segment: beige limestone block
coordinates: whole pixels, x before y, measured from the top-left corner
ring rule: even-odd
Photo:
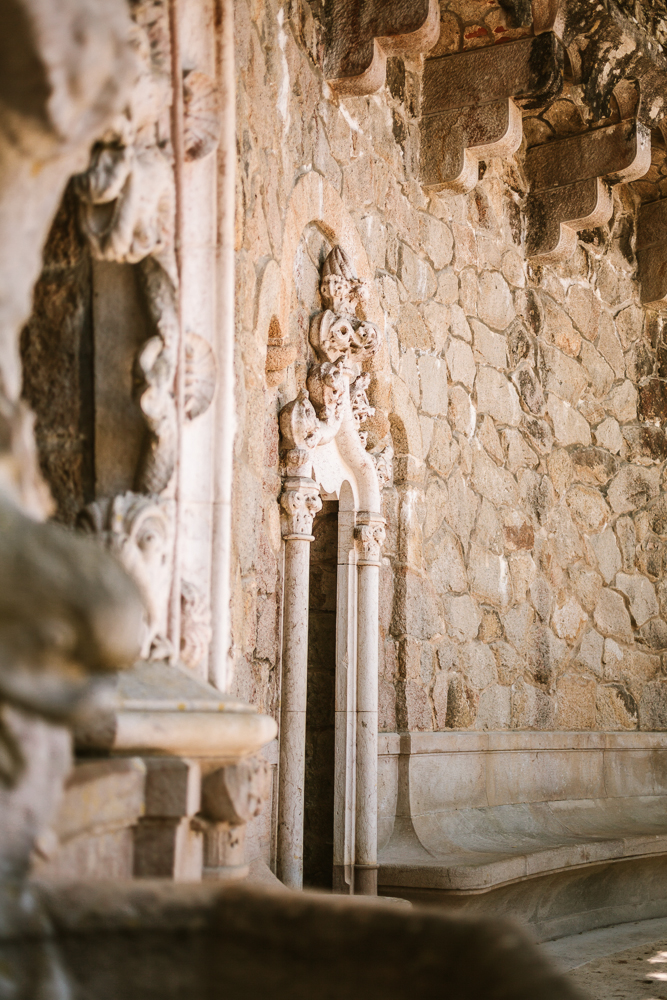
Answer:
[[[437,302],[449,305],[456,303],[458,299],[458,279],[454,271],[450,268],[439,275],[438,280],[438,289],[436,295]]]
[[[523,288],[525,285],[525,275],[523,257],[516,251],[511,249],[506,251],[502,256],[501,267],[502,274],[509,284],[517,288]]]
[[[596,340],[599,332],[600,317],[602,312],[602,306],[600,301],[593,290],[578,283],[571,286],[567,293],[566,308],[571,318],[581,333],[590,341]]]
[[[459,664],[465,675],[467,681],[475,691],[480,691],[497,682],[497,671],[496,660],[491,649],[483,643],[475,641],[471,641],[464,644],[459,651]]]
[[[596,626],[603,635],[613,637],[626,642],[632,642],[634,637],[629,614],[622,596],[609,588],[602,588],[593,614]]]
[[[476,638],[478,633],[482,618],[478,605],[470,595],[466,594],[456,597],[447,598],[444,603],[444,617],[448,634],[454,639],[460,642],[464,642]]]
[[[420,241],[424,251],[430,259],[436,271],[440,271],[451,263],[453,256],[453,236],[450,228],[441,221],[428,213],[422,213],[419,218],[420,232]]]
[[[550,477],[557,494],[560,496],[565,493],[575,477],[573,464],[569,454],[565,449],[555,449],[549,457],[547,462]]]
[[[589,629],[583,636],[579,649],[576,656],[576,662],[597,676],[602,676],[602,656],[604,645],[604,641],[601,635],[593,629]]]
[[[512,552],[509,557],[509,566],[514,600],[518,602],[525,602],[529,589],[535,578],[537,572],[537,568],[531,555],[525,551]]]
[[[601,324],[601,331],[598,343],[598,350],[608,363],[614,372],[616,378],[625,378],[625,360],[622,347],[611,317],[605,313],[604,320]]]
[[[609,526],[602,533],[590,535],[589,541],[595,553],[600,571],[606,584],[610,584],[621,568],[621,557],[613,530]]]
[[[654,587],[648,579],[641,575],[630,575],[619,572],[616,577],[615,587],[627,597],[629,603],[631,616],[637,627],[641,627],[650,619],[659,614],[659,609]]]
[[[650,731],[663,731],[667,729],[667,684],[663,681],[653,681],[646,684],[641,693],[639,707],[640,729]]]
[[[478,319],[471,319],[470,324],[473,332],[475,361],[499,369],[504,369],[508,367],[507,350],[507,340],[505,336],[493,332]]]
[[[450,388],[448,395],[449,399],[448,414],[450,423],[455,431],[470,437],[474,434],[477,416],[477,411],[465,389],[458,384]]]
[[[606,407],[613,417],[617,419],[620,424],[637,420],[637,409],[638,395],[635,387],[630,380],[626,380],[613,388],[609,394],[606,401]]]
[[[444,477],[448,476],[457,460],[459,455],[459,447],[453,439],[449,423],[445,420],[436,420],[434,424],[430,448],[428,452],[428,462],[434,470]]]
[[[497,467],[490,457],[478,446],[473,455],[473,463],[472,484],[476,491],[497,507],[504,506],[516,507],[518,503],[518,491],[516,482],[511,474],[507,470]]]
[[[511,690],[509,686],[492,685],[481,693],[479,698],[477,716],[475,723],[475,729],[492,731],[505,730],[509,727],[511,715]]]
[[[490,367],[483,366],[478,369],[475,385],[478,413],[489,413],[497,422],[512,426],[518,426],[521,420],[521,409],[518,395],[514,387],[503,374]]]
[[[505,457],[501,443],[492,418],[486,415],[480,421],[477,433],[477,438],[487,452],[498,464],[502,465],[505,461]]]
[[[399,243],[398,266],[398,277],[405,287],[412,302],[421,302],[433,297],[437,289],[437,282],[432,268],[428,263],[418,256],[404,243]]]
[[[512,685],[511,702],[511,729],[525,729],[548,730],[554,727],[554,705],[552,699],[541,689],[527,683],[525,679],[521,678]]]
[[[598,729],[610,731],[629,730],[637,729],[638,725],[637,705],[633,697],[623,685],[617,684],[607,684],[598,686],[596,702],[596,723]]]
[[[399,369],[399,374],[404,383],[408,386],[412,400],[416,407],[419,408],[420,400],[420,384],[417,357],[414,350],[408,349],[401,357]]]
[[[449,593],[461,593],[467,589],[467,576],[462,553],[459,545],[455,537],[447,532],[445,532],[435,549],[434,559],[428,564],[428,571],[429,577],[438,595],[445,595]]]
[[[401,345],[406,348],[414,348],[420,350],[429,350],[433,347],[430,335],[419,311],[413,303],[408,302],[401,306],[399,317],[396,329]]]
[[[618,313],[616,317],[616,327],[624,348],[627,349],[631,343],[635,341],[641,337],[644,320],[644,311],[634,305],[630,305]]]
[[[422,314],[427,328],[431,336],[436,352],[442,352],[445,347],[451,322],[451,311],[449,307],[434,300],[429,300],[423,307]]]
[[[437,676],[433,686],[432,695],[432,701],[434,710],[436,725],[436,730],[444,730],[446,725],[448,698],[448,691],[450,680],[448,673],[440,672]]]
[[[566,496],[566,502],[574,520],[578,525],[587,531],[597,531],[604,525],[610,515],[609,509],[599,491],[579,484],[574,484],[568,490]]]
[[[563,309],[554,302],[549,296],[542,294],[540,298],[543,312],[542,336],[550,343],[571,357],[577,357],[581,347],[581,336],[575,331],[571,321]]]
[[[508,467],[511,472],[516,472],[518,469],[527,467],[532,468],[539,466],[539,459],[533,449],[529,447],[520,431],[513,428],[504,428],[502,432],[503,443],[507,453],[507,461]]]
[[[467,485],[460,471],[458,470],[453,473],[448,482],[448,495],[445,516],[448,523],[460,539],[463,545],[467,546],[472,531],[475,523],[480,502],[479,498]]]
[[[441,359],[430,355],[421,355],[418,360],[419,377],[421,386],[421,409],[434,416],[446,416],[448,408],[448,390],[445,364]]]
[[[497,555],[473,542],[470,547],[468,558],[468,574],[470,581],[471,592],[480,599],[504,608],[511,602],[511,585],[507,561],[504,556]]]
[[[566,446],[577,444],[589,445],[591,441],[590,427],[584,417],[565,400],[550,392],[547,402],[547,410],[553,422],[555,437],[559,444]]]
[[[451,336],[445,353],[451,382],[460,383],[472,392],[476,372],[476,368],[472,350],[468,343]]]
[[[469,343],[472,343],[472,333],[466,316],[461,306],[457,304],[453,304],[451,308],[451,334]]]
[[[623,439],[618,422],[614,417],[608,417],[594,430],[594,436],[597,444],[613,454],[618,454],[623,444]]]
[[[614,383],[614,371],[603,357],[590,342],[583,341],[580,352],[580,360],[588,376],[593,394],[597,399],[606,395]]]
[[[596,697],[597,685],[593,679],[584,677],[577,674],[567,673],[559,680],[556,693],[556,728],[567,730],[587,730],[595,728],[596,718]]]
[[[481,320],[492,328],[501,331],[507,328],[515,315],[511,292],[506,281],[499,272],[491,271],[485,271],[479,276],[478,283],[479,290],[478,303],[478,314]]]
[[[601,576],[594,570],[588,567],[578,565],[569,567],[568,571],[576,597],[587,612],[592,613],[597,602],[603,583]]]
[[[614,513],[625,513],[642,507],[658,496],[660,476],[658,469],[651,469],[638,466],[626,465],[618,473],[611,482],[607,492],[607,499]]]
[[[540,340],[538,355],[538,365],[543,389],[574,405],[579,400],[587,385],[588,381],[587,375],[580,364],[557,349]]]
[[[552,626],[557,636],[571,643],[576,639],[583,624],[588,620],[585,612],[572,596],[561,606],[556,608],[552,617]]]

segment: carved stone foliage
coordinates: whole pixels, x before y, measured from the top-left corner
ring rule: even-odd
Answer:
[[[318,486],[310,479],[303,477],[291,477],[285,480],[284,488],[280,501],[283,512],[283,537],[305,536],[309,538],[312,534],[312,529],[314,517],[322,508],[322,502]]]
[[[370,519],[366,522],[360,522],[355,529],[355,536],[360,546],[360,563],[376,564],[380,562],[381,551],[386,535],[383,519]]]
[[[479,160],[486,157],[510,155],[519,148],[522,138],[522,115],[514,99],[521,99],[524,105],[553,96],[561,88],[563,71],[563,50],[555,35],[548,33],[540,36],[430,59],[425,62],[421,126],[421,179],[423,184],[437,188],[449,187],[461,191],[471,190],[477,182]]]
[[[324,74],[330,86],[340,94],[372,94],[385,83],[387,54],[417,55],[427,51],[436,43],[439,36],[439,5],[437,0],[413,0],[407,3],[403,0],[334,0],[330,3],[319,0],[311,0],[311,4],[323,27],[322,65]]]
[[[210,607],[205,597],[196,585],[184,579],[181,586],[181,660],[189,668],[194,670],[201,665],[207,655],[212,635]]]
[[[172,572],[173,520],[173,503],[159,498],[129,492],[114,498],[90,504],[80,515],[80,526],[97,535],[108,550],[117,557],[139,588],[144,604],[144,622],[141,649],[142,658],[163,659],[171,654],[171,647],[166,637],[167,615]]]

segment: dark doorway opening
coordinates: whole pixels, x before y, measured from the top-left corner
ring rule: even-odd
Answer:
[[[311,545],[308,646],[308,672],[306,726],[305,810],[304,823],[304,884],[309,887],[332,890],[333,871],[334,781],[337,561],[338,523],[338,501],[323,501],[323,507],[314,520],[313,530],[314,540]]]

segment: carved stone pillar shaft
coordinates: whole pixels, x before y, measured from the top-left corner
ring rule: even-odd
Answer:
[[[283,641],[278,836],[277,852],[278,876],[289,888],[301,889],[303,881],[303,848],[308,632],[310,544],[313,518],[321,506],[318,487],[311,479],[296,477],[286,480],[281,502],[285,514],[284,527],[285,548]]]
[[[355,846],[355,895],[377,895],[377,772],[378,728],[378,666],[379,574],[381,547],[385,537],[384,520],[379,514],[361,513],[358,520],[357,535],[361,550],[358,565],[357,680],[356,823]]]

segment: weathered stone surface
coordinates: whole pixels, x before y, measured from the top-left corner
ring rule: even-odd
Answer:
[[[512,686],[511,705],[511,728],[516,729],[548,730],[554,727],[554,704],[552,699],[542,690],[528,683],[521,678]]]
[[[575,448],[572,452],[571,457],[576,479],[580,482],[595,486],[605,485],[616,472],[619,464],[608,452],[600,448],[591,447],[587,448]]]
[[[575,522],[587,531],[597,531],[602,527],[609,517],[609,509],[600,493],[592,488],[583,486],[575,483],[566,493],[566,502]]]
[[[474,693],[466,684],[463,677],[459,674],[455,674],[449,679],[446,719],[446,727],[453,729],[465,729],[472,726],[476,717],[477,701]]]
[[[606,584],[611,584],[622,565],[621,557],[614,532],[610,527],[599,534],[594,534],[590,536],[589,540],[597,558],[600,571]]]
[[[645,506],[657,496],[659,488],[659,471],[655,469],[648,469],[637,466],[628,465],[623,467],[610,483],[607,493],[608,502],[615,513],[625,513]]]
[[[630,461],[635,461],[643,459],[648,459],[655,462],[663,462],[667,457],[667,436],[662,428],[651,425],[633,425],[625,425],[622,429],[622,437],[627,446],[627,456]]]
[[[478,367],[475,386],[478,413],[489,413],[498,423],[514,426],[518,426],[521,420],[521,410],[516,390],[503,374],[490,367]]]
[[[600,301],[593,290],[580,284],[573,284],[568,291],[566,302],[567,311],[580,332],[590,341],[596,340],[599,332],[600,318],[602,311],[602,306]]]
[[[507,562],[505,558],[482,548],[473,542],[470,547],[468,558],[468,573],[472,593],[480,599],[501,607],[507,606],[511,598],[511,587]]]
[[[581,336],[575,331],[567,314],[547,295],[541,295],[541,300],[543,315],[542,336],[550,343],[571,357],[577,357],[581,348]]]
[[[516,506],[518,499],[517,485],[511,474],[506,470],[498,467],[481,448],[473,453],[473,464],[472,485],[477,492],[496,506]]]
[[[484,415],[479,423],[477,433],[477,439],[490,456],[500,465],[504,464],[505,460],[505,456],[501,442],[493,420],[490,416]]]
[[[559,638],[564,639],[569,642],[574,642],[582,626],[587,620],[587,615],[575,599],[571,597],[561,607],[557,607],[552,618],[552,626],[554,631]]]
[[[546,403],[542,388],[532,368],[524,367],[514,373],[512,380],[516,386],[522,401],[526,409],[532,414],[536,416],[540,416],[545,412]]]
[[[472,641],[462,646],[459,651],[459,664],[465,674],[466,680],[474,691],[478,692],[497,682],[497,673],[496,660],[490,647],[480,642]]]
[[[448,403],[446,369],[441,359],[427,355],[418,358],[418,365],[421,390],[421,406],[423,411],[434,416],[447,415]]]
[[[584,417],[566,401],[554,394],[549,394],[547,404],[547,410],[553,422],[555,438],[558,443],[564,446],[575,444],[589,445],[591,441],[590,427]]]
[[[469,395],[462,386],[454,385],[449,389],[449,401],[448,414],[450,423],[453,429],[469,437],[474,433],[476,421],[476,409],[472,403]]]
[[[429,575],[438,594],[444,595],[450,592],[459,593],[467,589],[467,575],[461,549],[455,537],[447,532],[439,533],[438,542],[432,545],[433,558],[429,560],[430,549],[427,547],[426,555],[429,569]]]
[[[481,320],[490,327],[500,331],[505,330],[515,316],[511,293],[506,281],[500,273],[492,271],[483,271],[479,278],[478,314]]]
[[[428,462],[441,476],[446,477],[452,469],[459,456],[459,447],[453,439],[449,423],[445,420],[437,420],[434,425],[431,443],[428,453]]]
[[[641,730],[660,731],[667,729],[667,682],[661,681],[650,681],[643,687],[639,703],[639,717]]]
[[[667,419],[667,383],[657,378],[651,378],[638,388],[638,418],[642,421],[659,421],[663,424]]]
[[[634,638],[629,614],[622,596],[614,591],[604,587],[601,592],[593,614],[596,627],[603,635],[613,637],[626,642],[632,642]]]
[[[632,576],[619,572],[616,577],[615,587],[623,593],[628,599],[632,619],[637,627],[644,625],[648,620],[659,613],[659,608],[653,585],[646,577],[639,575]]]
[[[556,692],[556,726],[561,729],[572,730],[594,729],[596,720],[596,695],[597,687],[594,680],[577,674],[568,673],[559,679]]]
[[[622,448],[623,442],[623,437],[617,420],[612,417],[608,417],[595,429],[594,434],[596,442],[600,447],[613,454],[618,454]]]
[[[511,713],[511,692],[509,687],[498,685],[493,685],[482,692],[479,699],[477,716],[474,727],[479,730],[488,730],[495,731],[509,728]]]
[[[469,345],[461,340],[451,337],[446,350],[446,356],[451,382],[461,383],[471,392],[475,381],[476,368],[472,351]]]
[[[587,341],[583,341],[581,346],[580,359],[588,377],[593,395],[598,399],[607,395],[614,382],[614,373],[612,369],[594,346]]]
[[[444,617],[448,633],[453,639],[462,642],[476,638],[478,633],[482,618],[478,605],[468,594],[457,597],[447,598],[444,603]]]
[[[667,623],[661,618],[655,618],[641,627],[640,632],[642,641],[649,647],[654,650],[663,650],[667,649]]]
[[[619,684],[607,684],[598,686],[596,704],[596,714],[597,727],[602,730],[614,731],[619,730],[633,730],[638,728],[638,709],[635,700],[625,687]]]
[[[598,676],[602,676],[602,657],[604,641],[601,635],[593,629],[589,629],[583,636],[577,655],[577,660],[586,670],[591,672]]]
[[[557,349],[540,340],[538,352],[538,369],[543,389],[548,393],[552,393],[574,406],[585,390],[588,380],[586,374],[580,364]]]
[[[613,322],[609,316],[608,322],[603,323],[598,344],[598,350],[608,363],[614,373],[616,378],[624,378],[625,374],[625,360],[622,347],[619,339],[615,331]]]
[[[479,320],[471,319],[470,324],[473,332],[474,342],[475,362],[483,364],[487,364],[497,369],[507,369],[507,336],[492,332]]]
[[[625,381],[614,387],[609,394],[606,401],[606,406],[611,415],[617,419],[619,423],[623,423],[637,419],[637,407],[638,397],[636,388],[629,379]]]

